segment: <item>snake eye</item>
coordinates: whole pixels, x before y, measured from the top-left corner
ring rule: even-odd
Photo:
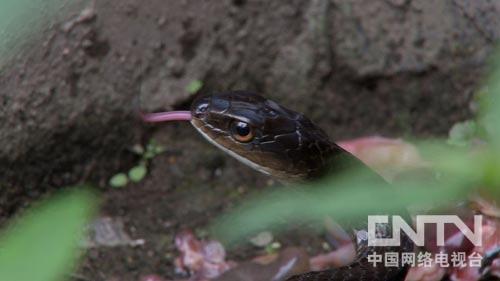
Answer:
[[[231,125],[231,133],[233,138],[238,141],[244,143],[249,142],[254,138],[254,134],[253,130],[249,124],[241,121],[233,121]]]

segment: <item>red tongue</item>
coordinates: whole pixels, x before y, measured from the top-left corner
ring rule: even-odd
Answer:
[[[190,121],[192,117],[190,111],[172,111],[170,112],[161,112],[157,113],[141,114],[142,120],[145,122],[153,123],[171,121]]]

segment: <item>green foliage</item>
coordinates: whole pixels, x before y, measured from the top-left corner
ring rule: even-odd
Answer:
[[[333,176],[319,183],[285,188],[281,190],[256,195],[238,209],[220,219],[213,229],[218,237],[232,243],[261,231],[272,229],[276,231],[282,229],[284,223],[321,222],[326,214],[340,221],[355,217],[364,218],[368,215],[397,210],[410,206],[420,208],[442,205],[464,199],[476,188],[484,188],[493,199],[499,201],[500,195],[500,57],[496,56],[493,70],[486,87],[481,91],[480,98],[481,110],[478,121],[469,121],[458,124],[450,131],[450,140],[423,141],[417,142],[419,149],[438,175],[438,181],[415,177],[412,181],[390,185],[373,182],[373,180],[362,175],[360,171],[351,171],[345,174]],[[480,134],[488,144],[474,149],[474,153],[470,153],[469,141]]]
[[[119,173],[115,175],[110,179],[109,184],[113,187],[123,187],[127,185],[129,180],[128,179],[127,175],[124,173]]]
[[[146,146],[145,150],[141,155],[143,156],[143,160],[148,160],[153,158],[157,156],[165,151],[165,148],[157,143],[154,139],[150,140]]]
[[[63,280],[65,274],[69,274],[79,255],[79,249],[78,244],[81,240],[84,226],[88,221],[93,213],[95,205],[95,201],[92,195],[80,187],[71,191],[64,192],[28,211],[7,228],[0,237],[0,280],[7,280],[52,281]]]
[[[463,177],[455,178],[448,178],[448,182],[421,182],[415,181],[391,187],[383,182],[375,182],[355,171],[351,173],[333,177],[321,183],[310,186],[303,186],[287,187],[287,192],[280,190],[259,195],[252,199],[235,211],[226,216],[216,225],[214,230],[218,237],[229,243],[233,243],[245,237],[266,229],[280,230],[284,223],[297,222],[322,223],[324,216],[331,216],[338,220],[345,218],[361,217],[382,212],[396,211],[415,204],[435,205],[452,200],[462,198],[466,195],[471,182]]]
[[[128,174],[129,179],[134,182],[140,182],[145,176],[147,172],[147,170],[145,164],[142,163],[136,166],[131,169],[130,170]]]
[[[186,90],[188,93],[193,94],[197,93],[203,86],[203,82],[200,80],[193,80],[187,85]]]
[[[452,127],[449,133],[448,143],[451,145],[461,146],[465,146],[469,145],[474,138],[478,136],[478,130],[476,122],[471,120],[457,123]]]
[[[147,174],[148,170],[148,164],[150,160],[157,156],[165,151],[165,148],[157,143],[155,140],[150,140],[145,148],[141,145],[135,145],[131,150],[135,153],[141,156],[141,158],[138,164],[130,169],[127,174],[122,172],[115,175],[109,180],[109,185],[113,187],[123,187],[127,185],[130,181],[135,183],[139,182],[144,179]]]

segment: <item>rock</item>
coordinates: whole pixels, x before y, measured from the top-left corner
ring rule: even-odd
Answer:
[[[0,200],[0,217],[4,218],[32,199],[37,198],[47,190],[84,181],[102,182],[129,161],[123,152],[141,138],[145,126],[135,118],[139,94],[142,108],[147,111],[186,107],[193,97],[184,89],[194,80],[203,81],[203,91],[242,89],[255,90],[309,116],[335,138],[390,132],[444,134],[452,124],[470,116],[469,103],[481,77],[484,63],[500,33],[499,3],[489,1],[443,1],[431,4],[424,0],[404,1],[245,1],[242,5],[228,1],[178,1],[172,2],[127,0],[123,1],[95,1],[95,6],[70,8],[53,19],[55,21],[23,48],[16,48],[17,56],[2,68],[0,75],[0,177],[2,181]]]
[[[146,242],[142,239],[138,239],[134,240],[125,232],[123,221],[119,218],[104,217],[100,217],[91,222],[87,227],[87,233],[88,231],[87,239],[83,242],[83,246],[87,248],[96,247],[136,246],[144,244]]]
[[[255,236],[250,239],[250,242],[254,245],[258,247],[264,247],[270,244],[273,240],[274,239],[272,233],[268,231],[264,231],[259,233]]]

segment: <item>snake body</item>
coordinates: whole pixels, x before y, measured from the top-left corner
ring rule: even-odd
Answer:
[[[375,180],[383,180],[352,155],[330,140],[325,132],[302,114],[286,108],[253,92],[243,91],[233,91],[202,96],[194,100],[191,106],[191,123],[206,139],[235,158],[259,171],[286,182],[313,181],[321,178],[327,174],[344,171],[355,166],[370,172]],[[344,267],[322,271],[311,272],[291,277],[287,281],[334,281],[367,280],[377,281],[404,280],[408,267],[386,267],[381,263],[374,267],[367,259],[368,254],[374,252],[382,255],[388,252],[400,253],[413,251],[413,245],[406,235],[401,235],[401,247],[368,247],[366,238],[360,239],[366,231],[366,223],[355,221],[347,226],[351,231],[353,241],[356,245],[356,257],[353,263]],[[392,235],[392,230],[389,225],[377,228],[377,235],[388,237]]]

